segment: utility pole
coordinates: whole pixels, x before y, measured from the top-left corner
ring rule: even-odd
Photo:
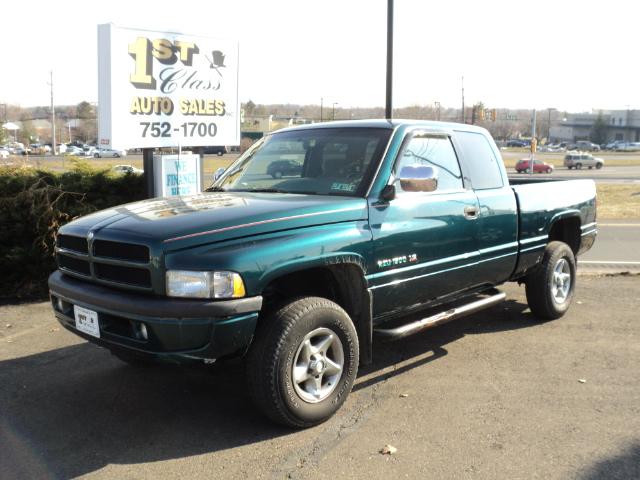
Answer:
[[[386,119],[391,120],[392,118],[392,97],[393,63],[393,18],[394,0],[387,0],[387,46],[386,69],[386,96],[385,115]]]
[[[441,115],[441,104],[439,101],[435,101],[434,104],[436,108],[436,120],[439,121],[440,121]]]
[[[462,76],[461,83],[461,88],[462,108],[462,122],[460,123],[466,123],[465,118],[465,109],[464,90],[464,76]]]
[[[51,104],[52,126],[52,150],[54,157],[56,154],[56,138],[55,115],[54,97],[53,88],[53,74],[50,70],[50,83],[49,81],[50,88]]]
[[[536,109],[533,109],[532,118],[532,125],[531,144],[530,165],[529,170],[529,174],[533,176],[534,169],[534,165],[536,148],[537,144],[536,135],[536,124],[537,120],[536,115]]]
[[[324,121],[323,120],[323,97],[321,97],[320,112],[320,122]]]
[[[332,107],[332,120],[335,121],[335,107],[338,103],[337,102],[333,102]]]

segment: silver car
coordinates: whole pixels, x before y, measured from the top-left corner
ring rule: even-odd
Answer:
[[[589,153],[573,151],[568,152],[564,159],[564,166],[570,169],[580,169],[584,167],[600,169],[604,166],[604,160],[601,158],[594,157]]]
[[[93,157],[98,158],[118,158],[124,156],[127,154],[126,150],[118,150],[112,149],[100,148],[94,151]]]

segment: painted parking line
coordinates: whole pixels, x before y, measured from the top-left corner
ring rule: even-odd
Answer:
[[[596,265],[601,264],[605,264],[626,265],[640,265],[640,261],[612,261],[606,260],[608,261],[582,261],[578,262],[582,265],[587,264],[592,264]]]
[[[599,228],[600,227],[636,227],[640,228],[640,223],[598,223]]]

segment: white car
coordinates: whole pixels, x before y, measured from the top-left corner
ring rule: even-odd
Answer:
[[[0,158],[5,159],[9,157],[9,151],[5,149],[0,149]]]
[[[626,143],[623,143],[618,145],[616,149],[618,151],[639,151],[640,149],[640,142],[630,142]]]
[[[112,168],[112,169],[115,173],[122,174],[143,174],[145,170],[137,168],[131,165],[117,165]]]
[[[68,146],[63,154],[63,155],[68,156],[84,156],[85,154],[83,150],[81,148],[73,146]]]
[[[113,149],[99,148],[92,155],[96,158],[107,158],[109,157],[114,158],[118,158],[126,155],[127,154],[126,150],[117,150]]]

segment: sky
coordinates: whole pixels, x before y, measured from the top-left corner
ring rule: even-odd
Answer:
[[[49,71],[53,70],[56,104],[76,104],[82,100],[97,102],[97,24],[112,22],[127,27],[236,39],[240,42],[239,96],[242,102],[319,104],[322,97],[326,106],[335,103],[340,107],[383,106],[385,101],[386,0],[298,0],[118,1],[31,0],[4,4],[0,43],[0,102],[30,106],[50,104]],[[552,108],[572,112],[605,109],[640,108],[640,59],[638,29],[640,5],[637,1],[499,0],[429,2],[422,0],[395,0],[394,107],[440,103],[447,108],[461,105],[461,79],[464,75],[466,105],[481,101],[489,108]]]

